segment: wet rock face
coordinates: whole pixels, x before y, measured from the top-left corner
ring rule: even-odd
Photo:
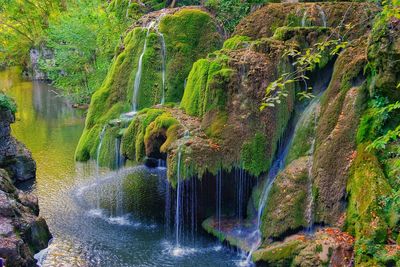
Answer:
[[[267,205],[264,211],[264,216],[263,221],[265,222],[262,227],[262,231],[265,237],[279,238],[286,235],[291,232],[295,232],[303,227],[307,226],[305,215],[305,212],[307,204],[307,194],[308,172],[309,157],[303,157],[294,161],[285,168],[278,176],[271,190]]]
[[[46,247],[51,237],[48,227],[44,219],[38,216],[39,210],[37,198],[34,195],[26,193],[16,189],[7,173],[4,169],[0,169],[0,254],[0,258],[6,259],[6,266],[36,266],[33,255]]]
[[[15,116],[10,110],[0,109],[0,167],[6,169],[9,173],[13,181],[24,181],[35,178],[36,168],[35,162],[32,158],[31,154],[22,143],[18,142],[15,138],[11,136],[11,129],[10,124],[15,121]]]
[[[355,139],[361,114],[364,97],[362,87],[355,83],[363,69],[365,62],[365,42],[361,41],[356,46],[347,48],[347,50],[341,54],[335,64],[335,71],[333,75],[332,81],[327,90],[322,101],[321,110],[321,114],[317,128],[317,137],[313,168],[314,185],[317,191],[315,213],[316,211],[316,221],[324,224],[335,225],[339,220],[345,210],[346,186],[350,171],[351,164],[354,158],[354,152],[356,149],[356,143]],[[348,58],[352,59],[350,62]]]

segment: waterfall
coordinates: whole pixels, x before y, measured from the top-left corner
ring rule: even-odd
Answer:
[[[180,245],[180,236],[181,224],[180,226],[181,218],[181,204],[182,196],[181,198],[182,193],[181,182],[181,156],[182,154],[180,149],[178,153],[177,170],[177,189],[175,218],[175,228],[176,242],[176,246],[179,247]]]
[[[274,182],[279,172],[283,169],[285,160],[287,155],[289,151],[290,145],[294,134],[292,122],[289,121],[287,128],[283,136],[283,140],[278,142],[278,151],[276,157],[271,166],[267,176],[265,182],[262,193],[260,197],[259,202],[257,213],[257,222],[256,229],[251,235],[255,240],[252,245],[249,254],[247,255],[246,262],[249,264],[251,261],[252,254],[259,248],[262,242],[261,225],[263,212],[268,199],[268,197]]]
[[[115,140],[115,165],[116,169],[120,169],[123,165],[125,160],[122,154],[121,149],[121,139],[122,138],[118,137]]]
[[[168,181],[166,179],[165,184],[165,226],[166,234],[167,238],[170,234],[171,220],[171,187]]]
[[[177,167],[177,178],[176,199],[175,220],[175,234],[176,248],[179,249],[180,245],[181,232],[183,227],[183,215],[182,217],[183,209],[183,195],[184,185],[182,179],[181,169],[182,153],[182,146],[183,144],[184,143],[180,144],[178,148]],[[184,137],[184,139],[188,139],[190,135],[190,134],[189,130],[185,130]],[[188,203],[186,203],[186,207],[189,207]],[[188,194],[185,195],[188,196]]]
[[[162,94],[161,103],[159,104],[163,105],[165,102],[166,81],[166,48],[165,39],[163,34],[159,32],[159,34],[161,42],[161,46],[162,64]]]
[[[312,172],[314,156],[316,137],[315,131],[316,131],[318,115],[319,102],[319,98],[318,98],[312,103],[311,103],[309,108],[313,111],[314,111],[314,134],[311,145],[309,155],[310,153],[310,156],[308,162],[308,179],[309,177],[308,186],[308,197],[307,201],[308,201],[305,213],[305,217],[307,222],[307,227],[306,232],[310,234],[314,231],[313,230],[314,226],[313,227],[314,219],[313,213],[314,205],[314,200],[312,192],[313,182],[313,177]]]
[[[99,138],[99,142],[96,153],[96,178],[99,179],[100,177],[100,154],[103,142],[104,136],[106,131],[107,125],[104,125],[100,133]],[[100,209],[100,192],[97,192],[96,197],[96,208],[99,209]]]
[[[303,14],[303,16],[301,22],[301,27],[305,27],[306,26],[307,14],[307,10],[305,10]]]
[[[197,231],[197,179],[196,177],[191,179],[191,193],[190,197],[191,203],[191,228],[192,242],[196,241],[195,240],[195,234]]]
[[[222,189],[222,170],[220,169],[217,174],[216,181],[216,220],[218,225],[218,229],[220,232],[221,228],[221,213],[222,195],[221,197]]]
[[[138,106],[137,102],[138,94],[140,87],[141,78],[142,74],[143,62],[143,58],[146,51],[147,45],[147,39],[149,35],[150,31],[154,24],[154,22],[151,22],[147,27],[147,32],[145,38],[143,49],[139,59],[137,70],[135,77],[134,86],[133,96],[132,103],[132,110],[135,114],[137,111]]]
[[[236,193],[236,214],[238,221],[242,221],[244,217],[243,211],[245,210],[245,197],[248,193],[249,186],[249,181],[247,175],[247,174],[242,167],[235,169],[235,173]]]
[[[321,6],[317,5],[317,8],[319,12],[321,19],[322,19],[323,27],[327,27],[327,21],[325,13],[322,8]]]

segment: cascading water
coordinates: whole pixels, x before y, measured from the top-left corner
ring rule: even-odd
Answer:
[[[305,217],[307,222],[307,227],[306,232],[310,234],[314,233],[313,232],[314,224],[313,226],[314,220],[313,212],[314,206],[314,200],[312,191],[313,183],[313,177],[312,172],[315,146],[316,138],[315,133],[314,135],[311,144],[309,155],[308,166],[308,179],[309,177],[308,186],[308,202],[305,213]],[[310,111],[308,112],[313,112],[314,134],[316,129],[317,124],[319,104],[320,99],[318,98],[312,102],[308,108]]]
[[[138,106],[137,102],[138,94],[140,87],[142,73],[143,63],[143,58],[147,48],[147,41],[150,31],[150,29],[154,26],[154,22],[152,22],[146,27],[147,31],[147,32],[145,37],[143,49],[139,59],[137,70],[135,77],[133,94],[132,105],[132,112],[136,114]]]
[[[119,137],[118,136],[115,140],[115,167],[116,169],[120,169],[123,165],[124,163],[124,158],[121,152],[121,138]]]
[[[262,241],[261,228],[262,219],[263,211],[265,207],[270,191],[275,180],[279,172],[283,169],[285,160],[288,153],[292,137],[293,137],[293,130],[292,132],[289,126],[289,130],[288,137],[284,141],[282,145],[282,149],[278,150],[278,154],[271,167],[267,176],[265,183],[259,202],[257,213],[257,221],[256,230],[251,234],[251,238],[254,240],[249,253],[247,256],[246,261],[247,264],[250,264],[252,255],[260,246]]]
[[[321,6],[317,5],[317,8],[319,12],[319,14],[321,18],[323,25],[323,27],[327,27],[327,19],[324,11],[323,10]]]
[[[100,177],[100,154],[103,142],[104,136],[106,131],[107,125],[104,125],[100,133],[99,138],[99,144],[97,148],[96,155],[96,178],[99,179]],[[100,192],[97,192],[96,197],[96,208],[99,209],[100,209]]]
[[[305,10],[303,14],[303,16],[301,22],[301,27],[305,27],[306,26],[307,18],[307,10]]]
[[[163,105],[165,102],[166,81],[166,45],[164,36],[162,33],[158,32],[159,36],[160,36],[161,44],[162,66],[162,95],[160,104]]]
[[[222,170],[220,169],[217,174],[216,181],[216,215],[217,227],[220,232],[221,229],[221,213],[222,195]]]
[[[177,187],[176,192],[177,190],[176,197],[176,201],[175,222],[175,229],[176,247],[180,247],[180,240],[181,220],[181,208],[182,196],[181,198],[182,193],[181,184],[181,159],[182,153],[180,149],[179,149],[178,153],[177,164]]]

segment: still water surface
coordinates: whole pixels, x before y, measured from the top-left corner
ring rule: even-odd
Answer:
[[[37,164],[37,178],[34,184],[24,186],[38,195],[41,211],[41,216],[45,217],[54,237],[43,260],[43,266],[234,266],[238,259],[237,255],[212,240],[198,234],[196,241],[183,244],[183,249],[178,252],[174,249],[175,243],[173,233],[167,236],[163,221],[165,178],[165,169],[156,169],[150,170],[141,166],[124,169],[113,172],[106,170],[97,171],[94,163],[75,163],[73,157],[75,148],[84,126],[84,114],[71,108],[64,99],[56,94],[56,90],[47,84],[21,80],[17,70],[0,71],[0,89],[5,91],[14,98],[18,106],[17,121],[12,128],[14,136],[25,144],[32,152]]]

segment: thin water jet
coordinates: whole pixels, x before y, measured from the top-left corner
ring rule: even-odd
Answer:
[[[137,111],[138,105],[137,100],[140,87],[142,73],[143,65],[143,58],[147,48],[147,41],[150,31],[150,29],[154,26],[154,22],[152,22],[146,27],[147,31],[147,32],[145,37],[143,49],[139,59],[137,71],[135,77],[133,94],[132,103],[132,113],[137,113],[138,109]]]

